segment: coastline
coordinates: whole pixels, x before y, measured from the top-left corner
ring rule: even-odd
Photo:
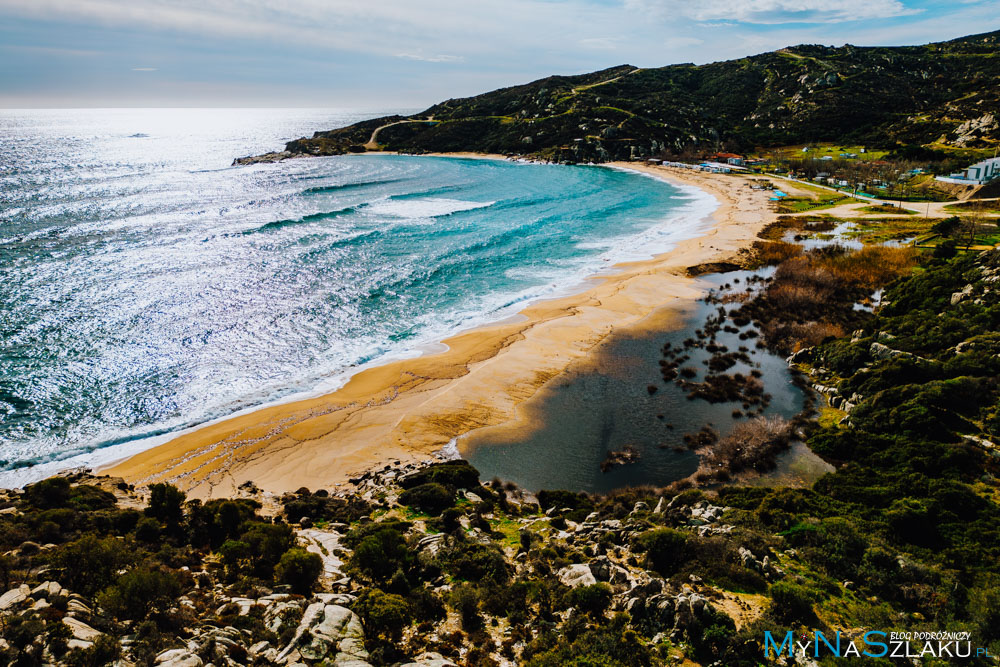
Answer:
[[[102,469],[102,473],[120,476],[137,485],[169,480],[199,498],[229,495],[244,481],[252,481],[262,490],[277,493],[304,487],[332,487],[372,468],[396,461],[424,461],[447,446],[455,438],[479,427],[501,424],[515,417],[515,408],[574,362],[584,357],[612,331],[630,328],[665,305],[702,296],[686,273],[688,266],[727,259],[755,238],[758,231],[774,217],[767,205],[766,194],[745,187],[746,180],[738,176],[721,176],[633,163],[611,163],[606,166],[637,172],[706,191],[719,202],[710,228],[651,259],[620,264],[592,278],[588,286],[573,294],[531,303],[517,317],[463,332],[442,341],[447,350],[362,369],[333,393],[256,409],[204,425]],[[472,154],[446,154],[442,157],[503,157]]]

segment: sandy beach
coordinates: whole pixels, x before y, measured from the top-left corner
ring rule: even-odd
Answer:
[[[529,305],[514,319],[461,333],[444,341],[448,350],[370,368],[357,373],[340,389],[324,396],[267,407],[198,428],[100,471],[139,485],[165,481],[173,483],[199,498],[230,496],[240,484],[250,480],[266,492],[278,493],[303,487],[331,488],[364,471],[394,461],[427,460],[455,438],[477,428],[503,423],[513,418],[518,405],[531,398],[541,386],[583,358],[610,333],[637,326],[655,310],[702,295],[685,270],[690,266],[730,258],[751,242],[763,226],[774,219],[766,192],[750,189],[748,178],[630,163],[611,164],[706,190],[720,203],[705,234],[679,243],[672,251],[645,261],[617,265],[578,293]]]

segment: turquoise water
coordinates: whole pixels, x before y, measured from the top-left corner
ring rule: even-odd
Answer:
[[[563,293],[616,261],[650,256],[695,233],[713,200],[641,175],[603,168],[521,164],[502,161],[400,156],[344,156],[244,167],[229,167],[233,157],[275,149],[286,139],[377,114],[307,110],[95,110],[91,111],[0,111],[0,305],[0,471],[0,483],[49,473],[54,465],[87,464],[152,444],[174,432],[254,406],[335,388],[360,366],[414,353],[453,332],[515,313],[530,300]]]

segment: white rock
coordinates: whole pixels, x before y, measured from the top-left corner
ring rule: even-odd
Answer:
[[[101,633],[78,619],[68,616],[63,618],[63,622],[70,630],[75,638],[84,641],[94,641]]]
[[[197,655],[186,649],[174,649],[165,651],[156,656],[154,664],[163,667],[202,667],[203,661]]]
[[[435,652],[425,652],[417,657],[414,662],[406,663],[400,667],[457,667],[456,663],[449,660],[440,654]]]
[[[26,585],[22,585],[17,588],[9,590],[0,597],[0,611],[5,611],[25,601],[30,593],[30,588]]]
[[[573,564],[565,567],[559,570],[557,574],[558,579],[565,585],[571,588],[597,584],[597,582],[589,566],[585,564]]]

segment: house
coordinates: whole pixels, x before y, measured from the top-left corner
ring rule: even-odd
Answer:
[[[1000,177],[1000,157],[996,157],[979,162],[967,167],[965,171],[953,173],[946,176],[937,176],[936,180],[949,183],[969,185],[981,185],[991,181]]]

